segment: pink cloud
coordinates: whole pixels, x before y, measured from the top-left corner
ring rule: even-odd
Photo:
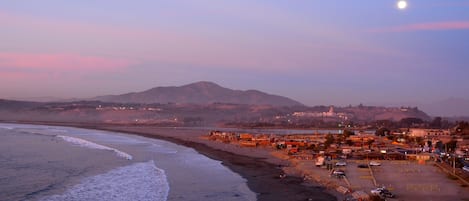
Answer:
[[[203,33],[198,31],[192,32],[185,29],[176,29],[161,27],[116,26],[96,23],[87,23],[62,19],[53,19],[40,16],[32,16],[22,13],[13,13],[0,10],[0,26],[4,27],[14,33],[31,33],[31,37],[18,37],[21,41],[4,44],[5,47],[13,47],[31,52],[54,52],[61,51],[97,55],[120,55],[150,64],[174,64],[182,66],[207,66],[215,68],[240,69],[256,69],[264,71],[276,70],[281,71],[289,70],[284,66],[297,66],[294,68],[310,68],[310,66],[319,66],[332,60],[337,60],[337,52],[361,52],[367,54],[374,54],[389,55],[390,50],[380,48],[361,40],[357,40],[345,32],[335,28],[318,29],[300,17],[288,13],[276,15],[282,11],[273,10],[269,12],[276,16],[274,23],[262,15],[241,15],[242,19],[266,26],[274,26],[278,22],[299,36],[311,39],[322,38],[321,42],[307,45],[302,41],[283,34],[267,36],[261,33],[257,34],[243,34],[220,31]],[[10,64],[18,66],[37,66],[38,61],[45,64],[40,66],[60,66],[65,69],[73,63],[89,66],[100,62],[112,66],[118,65],[102,58],[98,62],[85,62],[93,59],[67,55],[63,55],[58,58],[49,55],[44,57],[27,55],[28,59],[21,59],[16,56],[8,55],[7,59],[0,57],[0,67]],[[237,11],[243,6],[230,6],[229,12],[222,9],[231,18],[237,17]],[[219,16],[219,8],[224,7],[220,5],[208,10]],[[341,54],[344,60],[355,59],[347,54]],[[311,59],[312,56],[319,59]],[[68,62],[77,60],[80,62]],[[49,40],[55,38],[59,40]]]
[[[0,73],[0,77],[3,81],[6,80],[20,80],[33,77],[30,74],[22,72],[2,72]]]
[[[369,31],[371,32],[404,32],[425,31],[434,31],[455,30],[468,30],[469,28],[469,21],[449,21],[445,22],[438,22],[422,23],[399,26],[384,28],[373,29]]]
[[[117,69],[121,69],[135,64],[135,62],[123,59],[110,58],[91,56],[85,56],[74,54],[49,54],[41,53],[37,54],[29,53],[10,53],[0,52],[0,67],[17,68],[29,68],[52,69],[56,70],[65,69],[106,70]]]
[[[16,27],[26,27],[31,29],[40,30],[47,30],[48,33],[52,33],[55,32],[72,34],[74,33],[82,35],[97,35],[109,37],[111,36],[124,37],[135,37],[148,36],[152,35],[154,36],[159,34],[158,31],[139,30],[131,28],[125,28],[117,26],[110,26],[103,24],[99,24],[85,23],[78,21],[45,18],[40,16],[31,16],[26,14],[22,14],[12,13],[0,10],[0,25],[5,26]]]

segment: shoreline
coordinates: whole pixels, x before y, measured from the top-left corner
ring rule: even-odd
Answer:
[[[116,168],[123,167],[131,164],[131,162],[116,156],[114,152],[85,148],[79,146],[75,146],[71,143],[63,140],[56,136],[30,132],[23,132],[11,131],[7,130],[2,130],[0,144],[0,171],[2,175],[2,180],[0,183],[0,200],[42,200],[51,196],[58,195],[65,193],[68,189],[80,184],[83,178],[93,177],[111,171]]]
[[[261,201],[300,200],[309,200],[328,201],[337,200],[337,197],[320,185],[305,185],[302,178],[295,176],[291,176],[281,179],[278,176],[284,172],[278,165],[285,165],[286,161],[274,158],[275,157],[267,155],[262,151],[254,151],[243,148],[235,148],[231,147],[225,148],[223,143],[209,142],[204,142],[199,139],[198,132],[205,132],[201,130],[196,131],[192,130],[178,130],[169,128],[165,128],[144,126],[120,125],[85,123],[47,122],[3,122],[6,123],[31,124],[40,125],[63,126],[123,133],[167,141],[179,145],[191,148],[211,159],[219,161],[226,167],[245,178],[248,186],[257,196],[257,200]],[[192,131],[192,136],[186,133]],[[171,135],[176,132],[181,132],[175,135]]]

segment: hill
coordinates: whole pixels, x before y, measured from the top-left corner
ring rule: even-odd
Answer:
[[[244,91],[225,88],[211,82],[202,81],[178,87],[174,86],[166,87],[156,87],[145,91],[129,93],[117,95],[100,96],[92,99],[106,102],[125,103],[142,103],[146,104],[155,103],[171,103],[194,104],[198,104],[202,105],[216,103],[227,103],[236,104],[257,105],[287,106],[304,105],[299,102],[293,100],[282,96],[268,94],[257,90],[248,90]]]

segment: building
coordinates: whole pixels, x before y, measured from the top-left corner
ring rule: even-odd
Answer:
[[[447,129],[430,129],[414,128],[410,128],[409,131],[409,136],[418,137],[423,137],[442,136],[448,136],[450,135],[450,131]]]

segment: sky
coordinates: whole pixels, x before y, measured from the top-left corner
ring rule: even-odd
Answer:
[[[386,104],[390,103],[433,102],[448,98],[469,98],[469,0],[407,0],[408,7],[402,10],[397,8],[397,0],[294,0],[238,0],[234,1],[200,0],[170,1],[148,0],[133,1],[121,0],[83,0],[79,1],[45,0],[38,1],[17,0],[0,2],[0,98],[58,97],[63,98],[82,98],[139,91],[158,86],[178,86],[200,81],[213,81],[225,87],[244,90],[255,89],[292,98],[308,105],[343,105],[363,103]]]

